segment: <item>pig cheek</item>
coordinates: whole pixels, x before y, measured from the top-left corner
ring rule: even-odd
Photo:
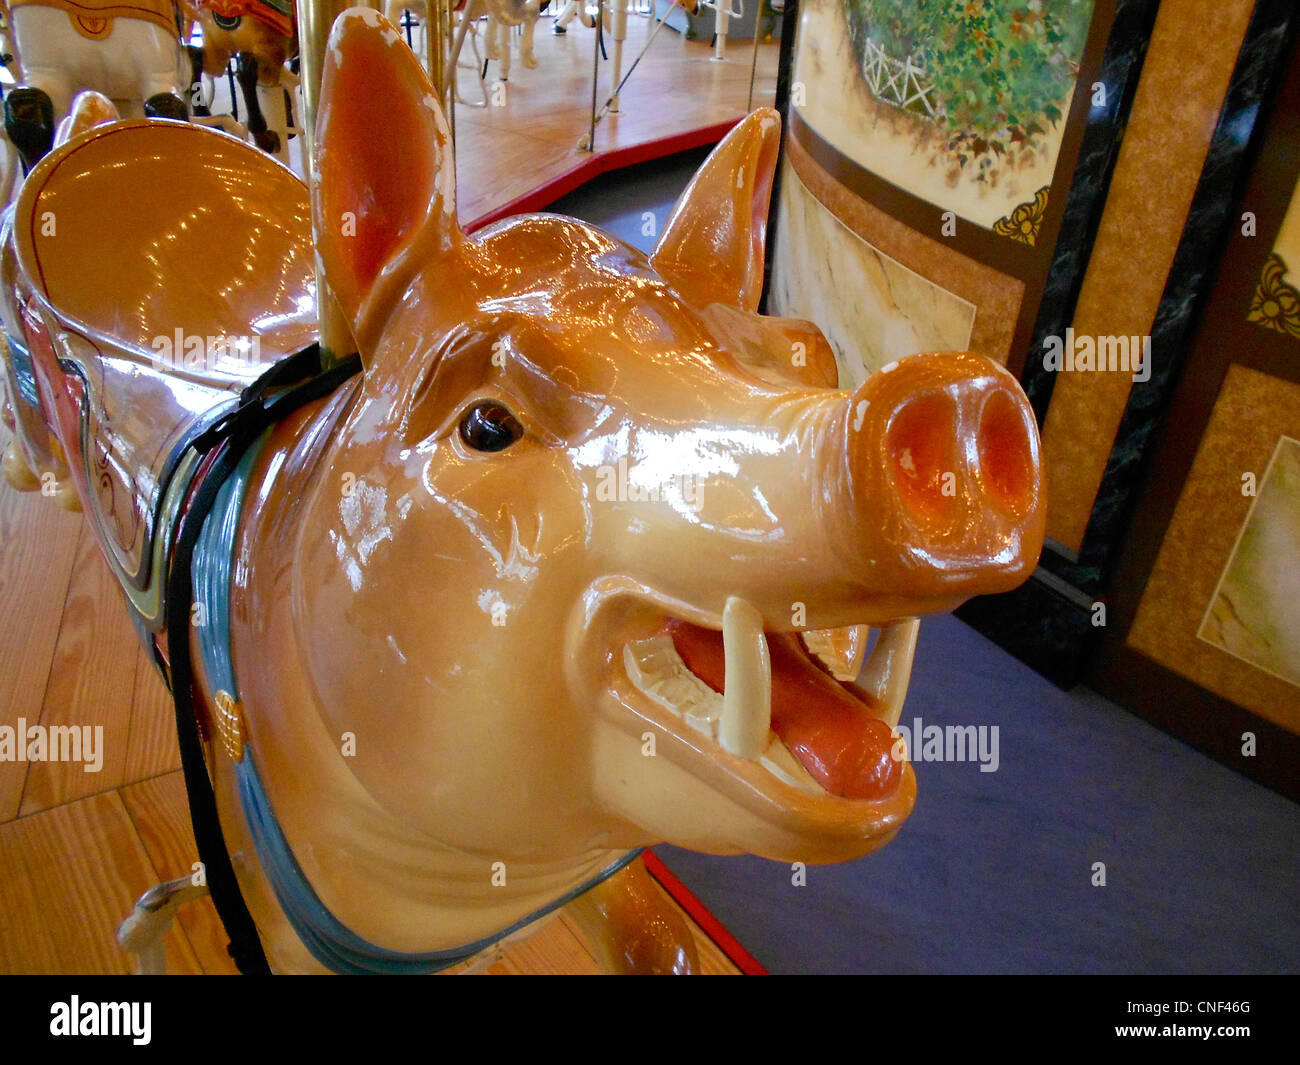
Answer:
[[[484,740],[494,731],[492,685],[484,682],[500,664],[504,630],[494,626],[481,592],[493,579],[474,538],[456,521],[433,523],[425,514],[409,516],[410,526],[400,529],[380,566],[392,578],[369,586],[351,608],[358,637],[344,661],[337,646],[318,656],[329,725],[336,736],[352,732],[356,747],[349,766],[364,786],[387,810],[437,833],[447,828],[437,819],[445,813],[465,814],[458,804],[473,804],[475,783],[502,777],[487,771],[490,758],[506,755]]]
[[[484,556],[493,561],[502,580],[527,580],[559,550],[588,540],[589,522],[583,486],[566,452],[527,440],[496,456],[466,458],[445,444],[429,457],[419,475],[425,492],[433,503],[460,522]]]

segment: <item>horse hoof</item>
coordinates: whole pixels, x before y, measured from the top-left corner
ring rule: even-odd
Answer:
[[[523,65],[526,69],[532,70],[538,68],[538,61],[534,55],[529,54],[521,57]]]
[[[4,121],[6,133],[22,159],[25,172],[30,171],[52,147],[56,127],[52,100],[44,91],[29,86],[12,90],[4,99]]]
[[[258,133],[254,133],[254,140],[258,147],[269,154],[277,154],[280,150],[281,144],[279,134],[273,130],[268,130]]]
[[[16,442],[11,440],[5,448],[0,462],[7,483],[15,490],[21,492],[31,492],[39,490],[41,486],[40,480],[28,465],[18,448]]]
[[[169,119],[183,121],[189,121],[189,114],[185,104],[179,97],[171,93],[161,93],[151,96],[144,104],[145,117],[159,119]]]
[[[55,502],[66,511],[74,513],[82,513],[82,507],[74,486],[71,482],[60,482],[54,494]]]
[[[566,35],[568,30],[557,22],[553,26],[553,35]]]

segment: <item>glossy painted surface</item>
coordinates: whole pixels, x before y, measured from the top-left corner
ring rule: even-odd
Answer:
[[[685,919],[672,908],[657,889],[642,860],[638,858],[615,876],[592,889],[569,907],[569,913],[574,917],[605,972],[621,974],[647,973],[686,975],[700,971],[697,952]]]
[[[293,173],[217,132],[184,124],[136,121],[99,126],[45,159],[26,179],[17,206],[13,240],[33,363],[41,369],[42,407],[65,453],[79,457],[73,474],[111,562],[137,589],[148,582],[153,518],[166,474],[181,442],[282,356],[311,343],[316,325],[306,188]],[[104,106],[85,96],[72,121],[84,123]],[[184,190],[184,196],[157,194],[167,188]],[[82,421],[91,447],[83,454]]]
[[[275,767],[264,775],[289,835],[333,909],[378,942],[430,946],[415,929],[452,904],[432,883],[487,884],[492,860],[520,869],[519,896],[484,891],[490,921],[539,898],[558,865],[588,871],[598,852],[664,839],[703,849],[823,862],[856,857],[889,840],[910,811],[916,784],[906,767],[889,793],[864,802],[784,780],[759,761],[735,755],[635,687],[624,651],[675,617],[718,633],[728,599],[743,598],[771,633],[895,622],[1022,581],[1040,550],[1042,513],[1034,427],[1014,379],[979,356],[943,353],[906,360],[849,395],[827,387],[824,356],[811,327],[752,315],[778,120],[770,111],[751,115],[711,158],[650,259],[584,224],[547,215],[511,219],[467,239],[456,226],[448,137],[416,63],[373,16],[351,15],[335,30],[319,122],[317,222],[328,277],[352,323],[367,370],[353,392],[277,432],[248,509],[235,611],[235,654],[255,746]],[[525,435],[502,451],[474,452],[458,428],[484,399],[508,408]],[[878,696],[858,695],[863,715],[898,713],[886,660]],[[361,102],[377,91],[393,102],[381,120]],[[464,911],[453,921],[466,939],[480,915]],[[355,757],[338,758],[339,737],[356,737]],[[269,707],[310,706],[306,722]],[[378,885],[373,870],[386,861],[394,873]]]
[[[452,948],[510,925],[589,878],[625,850],[662,839],[697,849],[814,862],[853,859],[889,841],[912,809],[916,782],[909,765],[889,765],[874,784],[852,768],[824,774],[834,794],[810,771],[819,759],[862,761],[867,734],[890,733],[907,686],[917,616],[1022,582],[1041,550],[1043,511],[1035,425],[1014,379],[977,355],[942,353],[907,358],[850,393],[836,390],[830,348],[812,325],[755,315],[779,118],[765,109],[743,121],[702,168],[650,258],[583,223],[546,214],[511,218],[467,238],[458,228],[449,135],[424,74],[393,28],[370,11],[341,18],[329,46],[316,138],[315,227],[327,278],[360,345],[364,374],[275,427],[251,471],[232,571],[230,643],[247,741],[288,844],[322,903],[355,934],[393,951]],[[216,782],[226,836],[274,965],[281,971],[316,967],[284,921],[242,824],[232,763],[216,759]],[[676,664],[662,634],[688,622],[722,653],[723,692]],[[859,688],[828,679],[863,662],[863,629],[882,627]],[[767,714],[800,733],[793,756],[768,728]],[[818,725],[826,698],[838,707],[830,733]],[[824,666],[805,650],[820,638]],[[585,921],[606,903],[588,899]]]

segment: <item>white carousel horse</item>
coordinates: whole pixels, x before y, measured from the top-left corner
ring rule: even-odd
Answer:
[[[522,25],[522,39],[520,45],[520,59],[526,69],[536,69],[538,65],[533,46],[536,25],[540,12],[540,0],[467,0],[457,32],[452,52],[454,62],[458,61],[466,35],[472,23],[486,15],[488,19],[485,52],[487,60],[499,60],[501,80],[508,81],[511,67],[512,46],[510,29]]]
[[[93,89],[116,102],[125,114],[156,114],[167,117],[184,117],[182,59],[175,0],[78,0],[75,8],[65,0],[8,0],[10,32],[22,70],[21,86],[6,97],[6,121],[12,141],[29,168],[50,148],[58,120],[67,114],[75,93]]]
[[[480,107],[488,105],[488,96],[485,83],[487,64],[478,60],[477,23],[486,16],[485,49],[486,60],[500,62],[501,80],[508,81],[512,62],[511,28],[522,26],[520,58],[526,70],[538,67],[533,45],[536,24],[540,10],[540,0],[459,0],[452,9],[459,19],[452,47],[452,61],[458,65],[466,40],[470,40],[476,59],[472,65],[481,88],[482,101],[475,103],[458,96],[458,100],[466,105]],[[400,25],[403,12],[410,12],[423,20],[428,18],[428,0],[384,0],[384,14],[395,25]],[[426,32],[424,57],[427,63],[428,36]]]

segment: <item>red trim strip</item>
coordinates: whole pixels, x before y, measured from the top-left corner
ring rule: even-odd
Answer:
[[[509,216],[540,211],[565,195],[603,173],[632,166],[655,159],[719,142],[741,119],[737,118],[712,125],[592,155],[574,167],[511,201],[476,218],[464,226],[464,232],[470,233]]]
[[[769,975],[767,970],[753,957],[713,914],[675,876],[653,852],[646,850],[642,856],[647,870],[740,970],[747,975]]]

